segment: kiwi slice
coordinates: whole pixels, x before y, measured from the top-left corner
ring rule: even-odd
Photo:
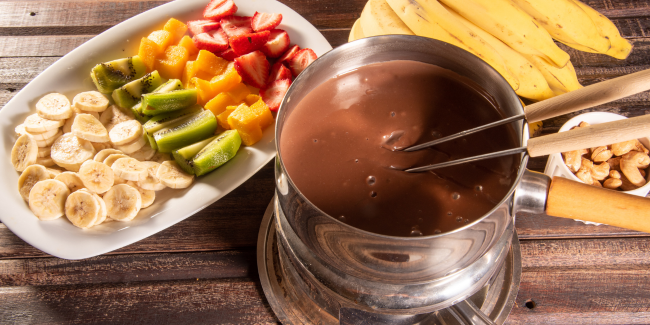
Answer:
[[[147,134],[152,135],[156,132],[164,128],[168,128],[174,126],[178,124],[189,117],[205,110],[201,107],[196,105],[189,108],[165,114],[158,115],[153,117],[143,125],[144,129]]]
[[[196,89],[186,89],[184,90],[177,90],[165,93],[151,93],[143,96],[143,104],[142,113],[149,116],[157,115],[186,108],[197,104],[198,92]]]
[[[141,96],[154,90],[164,83],[164,81],[157,71],[154,71],[145,75],[141,78],[128,83],[125,85],[113,91],[112,97],[118,106],[126,108],[132,108],[141,100]]]
[[[176,149],[181,148],[186,146],[208,138],[213,135],[217,128],[217,122],[213,113],[209,110],[205,110],[184,120],[179,124],[172,127],[162,129],[154,133],[154,138],[158,147],[158,151],[165,153],[169,153]]]
[[[192,161],[195,156],[207,145],[214,140],[218,136],[214,136],[209,138],[190,145],[173,151],[172,154],[175,160],[183,170],[190,174],[194,174],[194,170],[192,166],[193,162]]]
[[[146,73],[146,66],[139,56],[131,57],[103,63],[96,65],[91,71],[90,75],[98,90],[103,93],[111,93],[116,89],[132,81],[143,77]]]
[[[224,164],[235,156],[241,145],[242,141],[238,131],[234,130],[227,130],[219,135],[196,154],[191,164],[194,170],[194,173],[197,177],[203,175],[219,167]]]
[[[151,148],[157,151],[158,149],[157,143],[155,141],[154,137],[145,132],[145,135],[148,141]]]
[[[177,79],[171,79],[161,85],[152,92],[155,93],[164,93],[177,90],[182,90],[183,86],[181,81]]]

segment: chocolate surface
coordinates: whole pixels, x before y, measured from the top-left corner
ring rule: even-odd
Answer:
[[[519,142],[512,126],[498,127],[417,152],[405,152],[397,150],[501,119],[501,114],[494,99],[474,82],[453,72],[433,65],[412,61],[391,61],[365,66],[330,79],[317,87],[304,98],[287,118],[280,140],[280,152],[289,176],[306,198],[329,215],[360,229],[380,234],[396,236],[419,236],[451,231],[484,215],[504,197],[513,184],[519,167],[518,155],[493,159],[421,173],[407,173],[400,170],[516,147]]]

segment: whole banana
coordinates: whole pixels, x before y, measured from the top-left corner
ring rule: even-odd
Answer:
[[[411,35],[415,35],[390,7],[386,0],[369,0],[366,4],[362,12],[360,19],[360,26],[364,36],[367,37],[381,35],[398,34]]]
[[[357,19],[353,25],[349,36],[348,42],[351,42],[355,40],[360,39],[365,37],[363,33],[362,29],[360,25],[360,19]]]
[[[542,58],[534,55],[524,55],[524,57],[539,69],[542,74],[555,95],[563,94],[583,87],[579,82],[574,68],[571,62],[569,62],[562,68],[558,68],[548,62]]]
[[[608,38],[611,43],[611,47],[605,54],[622,60],[627,58],[632,50],[633,45],[621,36],[619,31],[612,21],[592,8],[577,0],[571,0],[583,9],[586,14],[590,17],[602,35]],[[587,52],[591,52],[587,48]]]
[[[503,59],[495,49],[459,21],[440,4],[435,0],[387,0],[388,4],[404,23],[417,35],[436,39],[459,47],[477,56],[485,61],[501,74],[516,91],[519,88],[520,82],[506,67]]]

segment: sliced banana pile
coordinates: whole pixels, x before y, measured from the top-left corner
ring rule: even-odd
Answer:
[[[36,113],[27,117],[23,123],[15,128],[17,139],[11,153],[11,161],[17,171],[22,172],[18,182],[19,192],[34,214],[41,220],[53,220],[65,215],[72,224],[84,230],[111,220],[130,221],[136,217],[139,211],[152,205],[155,199],[155,192],[168,188],[187,188],[193,183],[193,176],[186,173],[175,164],[169,154],[159,153],[150,147],[144,136],[142,126],[133,115],[110,103],[104,95],[95,91],[77,94],[71,104],[66,96],[56,93],[49,94],[40,99],[36,105]]]

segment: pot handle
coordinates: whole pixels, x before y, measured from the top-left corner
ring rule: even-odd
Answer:
[[[595,187],[556,176],[552,180],[549,190],[546,206],[546,214],[551,216],[595,222],[638,231],[650,233],[650,199],[607,189]]]

